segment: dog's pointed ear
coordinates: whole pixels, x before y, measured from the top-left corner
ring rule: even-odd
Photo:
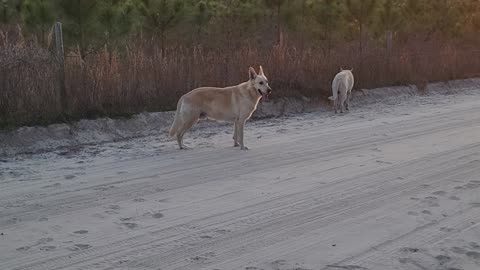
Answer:
[[[354,68],[350,68],[352,69],[349,71],[353,72]]]
[[[264,75],[263,67],[260,65],[259,68],[259,75]]]
[[[343,67],[340,67],[340,71],[344,71]]]
[[[254,80],[257,76],[257,74],[254,68],[252,67],[250,67],[249,70],[249,78],[250,80]]]

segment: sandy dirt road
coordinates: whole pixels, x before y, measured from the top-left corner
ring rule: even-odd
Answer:
[[[231,128],[225,125],[197,130],[187,136],[186,142],[197,148],[190,151],[177,151],[175,143],[161,136],[35,155],[2,160],[0,164],[0,269],[50,270],[61,269],[240,269],[244,270],[269,269],[326,269],[414,270],[418,269],[467,270],[480,269],[480,94],[420,97],[395,103],[373,104],[358,108],[343,116],[334,116],[330,113],[316,113],[248,123],[245,142],[252,150],[241,151],[231,147]]]

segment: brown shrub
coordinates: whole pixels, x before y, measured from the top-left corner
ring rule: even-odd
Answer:
[[[320,48],[308,48],[300,50],[293,41],[266,49],[246,44],[232,51],[222,48],[205,49],[200,46],[190,47],[173,46],[166,49],[165,57],[160,57],[159,48],[133,43],[123,51],[102,50],[82,60],[77,54],[71,52],[67,55],[65,65],[65,83],[67,95],[67,107],[65,111],[60,110],[57,93],[59,88],[59,66],[48,51],[35,46],[18,46],[10,44],[2,47],[0,54],[0,125],[11,124],[16,126],[26,124],[46,123],[60,120],[59,115],[66,115],[74,119],[88,117],[126,115],[143,111],[174,110],[178,98],[191,89],[201,86],[224,86],[236,84],[246,80],[248,67],[263,65],[274,90],[274,97],[303,95],[313,97],[329,96],[331,80],[340,67],[354,69],[357,89],[406,84],[417,84],[429,81],[443,81],[480,75],[480,50],[451,42],[434,42],[411,41],[396,47],[390,52],[370,41],[362,53],[358,52],[356,43],[338,45],[328,54]]]

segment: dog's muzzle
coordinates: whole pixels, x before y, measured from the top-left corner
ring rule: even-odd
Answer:
[[[270,88],[267,90],[267,94],[265,94],[259,89],[257,89],[258,92],[261,96],[261,100],[264,101],[268,102],[269,100],[269,95],[270,95],[272,91]]]

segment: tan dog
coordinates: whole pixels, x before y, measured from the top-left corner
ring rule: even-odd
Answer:
[[[169,133],[172,137],[176,136],[180,149],[189,149],[183,143],[183,135],[201,118],[205,118],[223,121],[230,121],[234,123],[234,133],[233,138],[235,147],[239,145],[241,150],[249,150],[244,144],[244,127],[245,123],[251,116],[256,109],[261,98],[267,99],[272,90],[268,84],[268,80],[264,74],[262,66],[260,66],[259,75],[251,66],[249,69],[249,81],[242,83],[238,85],[224,88],[206,87],[197,88],[182,96],[178,102],[174,121],[170,129]]]

